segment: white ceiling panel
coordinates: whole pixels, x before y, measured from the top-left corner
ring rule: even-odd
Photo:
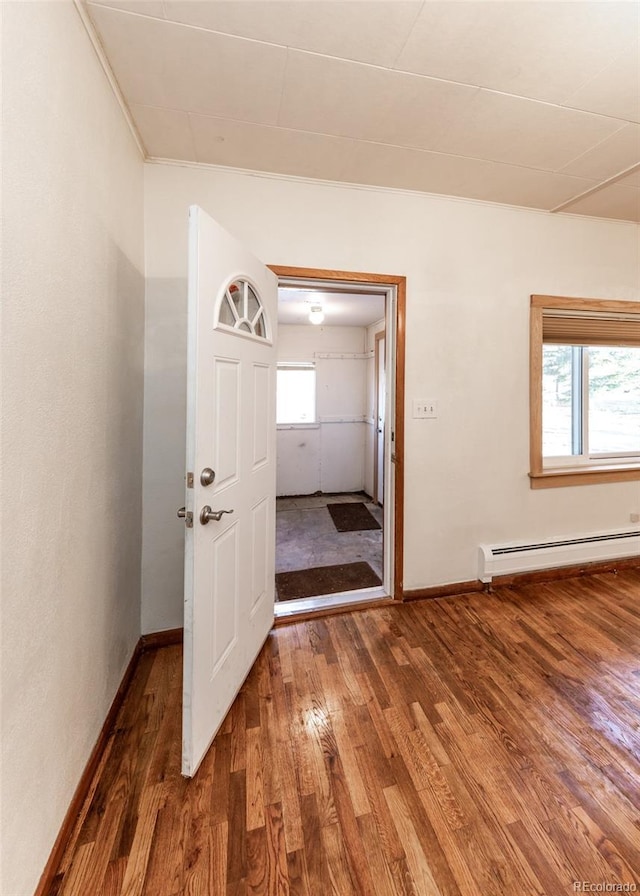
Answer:
[[[562,169],[562,173],[572,174],[579,177],[592,178],[601,181],[612,177],[638,163],[640,159],[640,125],[628,124],[622,126],[616,133],[595,146],[575,159]]]
[[[618,182],[629,186],[640,187],[640,168],[639,168]]]
[[[336,0],[314,3],[297,0],[277,0],[271,3],[260,0],[219,0],[213,4],[198,0],[167,0],[165,6],[167,18],[221,32],[342,58],[367,62],[390,67],[405,43],[422,4],[422,0],[360,0],[356,2],[342,2]]]
[[[98,6],[100,5],[148,16],[159,18],[165,18],[164,4],[162,0],[96,0]],[[93,0],[88,1],[93,3]]]
[[[558,106],[483,90],[475,96],[466,116],[455,120],[434,148],[440,151],[553,171],[558,170],[582,153],[619,130],[621,123],[604,117],[562,108]]]
[[[490,2],[426,2],[407,42],[394,68],[486,87],[500,91],[553,102],[561,101],[630,47],[638,27],[638,8],[634,2],[517,2],[513,0]]]
[[[567,213],[640,222],[640,188],[626,185],[624,180],[610,185],[570,205],[565,209]]]
[[[622,178],[615,183],[619,186],[626,187],[640,187],[640,168],[623,178]]]
[[[87,9],[149,156],[300,176],[414,190],[558,211],[586,190],[599,191],[566,207],[567,212],[637,220],[634,190],[640,186],[640,173],[621,178],[640,161],[640,0],[396,0],[88,0]]]
[[[197,158],[190,126],[188,113],[155,107],[139,106],[135,105],[130,108],[141,137],[148,152],[152,157],[190,161],[195,162]]]
[[[198,162],[326,179],[341,180],[354,151],[354,141],[333,137],[202,116],[191,114],[190,122]]]
[[[349,181],[491,201],[544,209],[550,209],[595,185],[593,181],[475,159],[373,144],[357,143],[353,164],[345,171],[345,179]]]
[[[130,103],[157,106],[275,124],[282,86],[286,50],[266,44],[258,43],[103,7],[91,6],[90,11],[97,26],[108,57],[122,90]]]
[[[456,117],[464,115],[477,89],[407,74],[392,72],[380,68],[293,51],[289,51],[279,122],[280,126],[400,145],[433,148],[438,139]]]
[[[169,34],[165,26],[155,20],[129,14],[110,8],[90,4],[87,8],[90,16],[97,29],[100,40],[119,85],[129,105],[136,103],[160,106],[167,106],[164,90],[164,63],[161,49],[158,53],[158,45],[162,48]]]
[[[580,89],[566,98],[565,105],[629,121],[640,122],[640,51],[637,38],[634,46],[614,61],[606,68],[592,78]],[[631,3],[629,5],[640,9],[640,4]]]

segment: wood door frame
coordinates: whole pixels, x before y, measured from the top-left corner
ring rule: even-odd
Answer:
[[[339,281],[350,283],[383,285],[395,289],[396,293],[395,340],[395,383],[394,458],[395,473],[394,544],[393,599],[401,601],[403,597],[404,500],[404,469],[405,415],[404,410],[405,372],[406,310],[406,277],[402,276],[373,273],[294,267],[278,265],[266,265],[279,278],[294,278],[298,279]]]
[[[375,391],[374,412],[374,440],[373,475],[373,499],[377,504],[379,482],[378,481],[379,455],[378,425],[379,411],[379,369],[380,341],[386,337],[386,318],[385,320],[385,330],[379,332],[374,335],[374,387]],[[385,424],[386,422],[386,412],[385,414]],[[385,340],[385,349],[386,347],[386,338]]]

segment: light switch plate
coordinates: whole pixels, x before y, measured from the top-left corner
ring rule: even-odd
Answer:
[[[417,400],[413,400],[413,418],[422,419],[437,418],[438,414],[437,400],[429,399]]]

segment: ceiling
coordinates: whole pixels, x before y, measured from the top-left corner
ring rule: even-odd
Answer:
[[[329,180],[435,193],[554,211],[640,222],[640,2],[636,0],[537,0],[221,0],[102,0],[85,4],[149,158],[177,160]]]
[[[333,289],[329,291],[301,289],[296,287],[280,287],[278,291],[278,322],[282,324],[305,325],[313,326],[309,321],[309,313],[312,306],[320,305],[325,315],[323,326],[344,326],[365,327],[384,318],[385,314],[385,298],[383,293],[371,294]]]

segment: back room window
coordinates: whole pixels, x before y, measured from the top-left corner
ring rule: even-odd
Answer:
[[[276,421],[278,425],[300,425],[316,423],[316,371],[314,362],[278,362],[277,369],[277,406]]]

